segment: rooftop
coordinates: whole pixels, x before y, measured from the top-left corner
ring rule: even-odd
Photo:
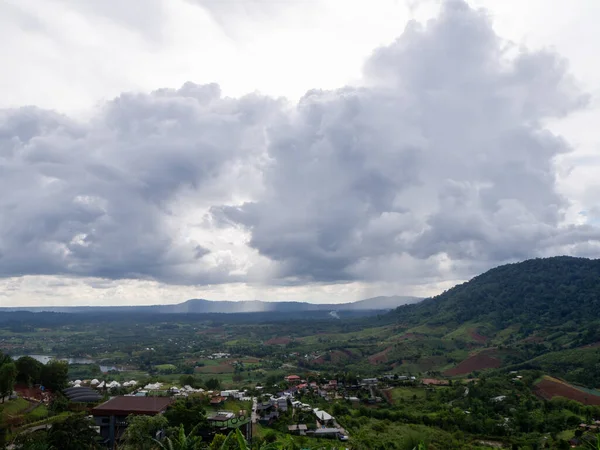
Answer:
[[[102,404],[92,409],[92,414],[96,416],[137,414],[140,415],[154,415],[163,412],[173,401],[168,397],[148,397],[126,396],[119,396],[113,398]]]

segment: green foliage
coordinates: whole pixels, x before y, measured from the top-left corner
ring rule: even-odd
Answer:
[[[70,416],[64,421],[53,424],[48,433],[48,441],[50,444],[50,448],[54,448],[64,450],[90,450],[99,448],[99,435],[92,429],[93,423],[83,416]]]
[[[5,362],[0,368],[0,398],[2,398],[2,403],[4,403],[4,398],[12,393],[13,391],[17,375],[18,372],[16,366],[13,362]]]
[[[29,385],[40,382],[43,364],[33,358],[29,356],[22,356],[16,361],[16,365],[18,372],[17,379],[21,382],[25,383]]]
[[[124,440],[128,450],[144,450],[151,447],[154,443],[154,439],[157,432],[165,429],[168,425],[168,421],[163,415],[151,416],[138,416],[132,415],[127,418],[128,426],[125,432]]]
[[[186,435],[183,425],[180,425],[179,429],[175,436],[171,437],[167,437],[164,442],[156,441],[159,445],[161,449],[166,450],[200,450],[202,444],[201,437],[194,435],[196,429],[192,430],[189,434]]]
[[[200,399],[192,398],[187,398],[183,399],[179,399],[170,406],[165,413],[164,416],[171,426],[183,426],[186,433],[190,433],[195,427],[207,425],[206,412]]]
[[[472,321],[492,323],[497,329],[503,329],[515,323],[528,327],[556,326],[564,324],[570,320],[581,322],[595,319],[600,308],[600,260],[566,257],[529,260],[521,263],[500,266],[474,278],[468,282],[457,286],[440,295],[417,304],[398,308],[394,314],[401,320],[426,321],[431,324],[441,324],[462,323]],[[600,340],[600,335],[597,329],[585,339],[592,342]]]
[[[47,388],[54,391],[59,391],[65,388],[68,382],[68,363],[61,361],[51,361],[42,366],[41,375],[41,383]]]

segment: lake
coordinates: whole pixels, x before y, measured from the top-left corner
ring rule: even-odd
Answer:
[[[49,361],[57,359],[61,361],[65,361],[69,364],[98,364],[101,372],[105,373],[111,371],[122,371],[125,369],[110,365],[110,366],[99,364],[95,361],[91,359],[85,358],[57,358],[53,356],[45,355],[40,355],[32,354],[28,355],[19,355],[11,357],[16,360],[22,356],[28,356],[46,365]]]

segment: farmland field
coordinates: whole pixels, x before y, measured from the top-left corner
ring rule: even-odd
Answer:
[[[600,392],[594,390],[582,388],[575,386],[555,378],[548,376],[544,376],[540,381],[536,383],[535,390],[537,395],[545,399],[549,400],[555,397],[563,397],[572,400],[574,400],[586,405],[600,405]]]
[[[493,368],[497,368],[501,366],[501,360],[493,356],[490,356],[490,352],[481,352],[467,358],[461,362],[455,367],[444,372],[445,375],[453,376],[460,375],[465,375],[476,371]]]

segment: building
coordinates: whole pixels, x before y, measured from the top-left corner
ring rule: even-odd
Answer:
[[[312,410],[321,424],[326,426],[330,424],[333,424],[335,418],[328,413],[324,411],[317,408],[316,408]]]
[[[310,432],[308,433],[314,436],[314,437],[325,438],[335,438],[340,436],[341,434],[340,430],[337,428],[324,427],[326,428],[320,428],[316,429],[314,432]]]
[[[283,396],[276,399],[276,401],[278,410],[283,412],[287,411],[288,408],[287,397]]]
[[[163,414],[172,402],[171,398],[167,397],[148,397],[126,396],[117,396],[93,408],[91,412],[96,425],[100,428],[100,434],[104,442],[112,450],[115,446],[115,442],[121,438],[127,426],[126,418],[130,415],[153,415]]]
[[[301,435],[305,435],[307,430],[307,425],[305,424],[299,424],[297,425],[292,425],[288,426],[288,431],[291,433],[297,433]]]
[[[212,406],[216,406],[221,405],[225,402],[226,398],[227,397],[219,396],[215,396],[210,399],[210,403]]]
[[[378,384],[378,379],[376,378],[366,378],[361,380],[361,384],[365,386],[373,386]]]
[[[289,383],[298,383],[302,380],[301,379],[299,376],[295,375],[289,375],[285,377],[285,381]]]

